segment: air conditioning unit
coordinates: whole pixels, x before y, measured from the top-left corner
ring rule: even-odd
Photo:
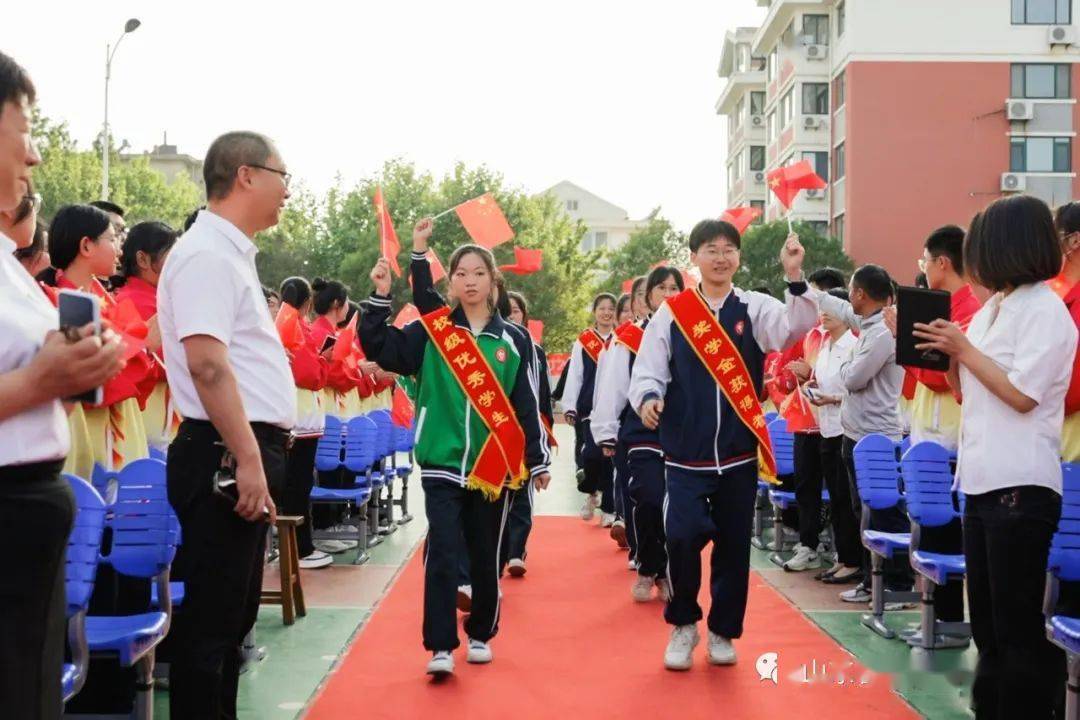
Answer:
[[[1027,100],[1008,100],[1006,106],[1006,111],[1007,119],[1011,121],[1026,121],[1034,119],[1034,102]]]
[[[753,182],[756,184],[764,184],[765,180],[765,173],[762,171],[757,171],[753,173]]]
[[[820,118],[813,116],[805,116],[803,119],[803,129],[817,129],[822,126],[822,122]]]
[[[1001,177],[1000,188],[1002,192],[1022,192],[1026,190],[1026,175],[1018,173],[1003,173]]]
[[[807,45],[805,48],[805,53],[808,60],[823,60],[827,58],[828,52],[828,45]]]
[[[764,117],[761,115],[752,115],[750,119],[750,125],[755,128],[760,128],[764,127],[765,121]]]
[[[822,200],[825,198],[826,192],[824,189],[807,189],[806,192],[806,197],[809,199],[818,200]]]
[[[1048,27],[1048,41],[1050,45],[1072,45],[1076,44],[1076,31],[1073,26],[1059,25],[1053,25]]]

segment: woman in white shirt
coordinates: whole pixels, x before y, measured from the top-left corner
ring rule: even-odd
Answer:
[[[840,422],[840,407],[845,391],[839,375],[840,366],[850,357],[857,340],[843,320],[822,312],[821,322],[828,335],[818,355],[814,370],[814,380],[809,386],[815,390],[811,402],[818,407],[818,423],[821,435],[821,456],[822,468],[830,498],[830,519],[837,551],[837,563],[815,577],[831,584],[857,583],[862,579],[861,564],[862,545],[859,533],[859,520],[854,511],[847,474],[841,456],[843,432]],[[833,289],[828,293],[845,300],[849,299],[847,290]]]
[[[973,220],[964,245],[964,263],[974,281],[995,293],[972,320],[965,336],[954,324],[941,320],[929,325],[916,325],[915,335],[926,341],[916,347],[944,351],[952,357],[949,382],[963,397],[956,485],[967,496],[963,522],[967,588],[972,631],[979,654],[972,701],[977,717],[1050,718],[1064,691],[1065,666],[1063,653],[1045,638],[1042,602],[1049,545],[1061,514],[1060,442],[1064,406],[1077,340],[1077,330],[1060,298],[1043,282],[1059,274],[1063,255],[1049,208],[1035,197],[1020,195],[997,200]]]
[[[70,443],[62,399],[98,386],[120,370],[117,338],[86,337],[70,342],[58,332],[58,314],[13,254],[17,248],[29,245],[33,235],[21,234],[18,243],[0,232],[0,348],[0,546],[10,549],[0,581],[0,688],[4,717],[60,718],[62,712],[61,681],[65,631],[64,553],[74,514],[73,494],[59,473]],[[27,73],[8,56],[0,52],[0,213],[14,211],[27,195],[31,168],[41,162],[30,140],[30,116],[35,90]]]

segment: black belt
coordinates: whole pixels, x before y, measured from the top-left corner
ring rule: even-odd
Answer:
[[[261,443],[279,445],[283,447],[287,446],[290,438],[290,432],[278,426],[263,422],[251,422],[249,424],[257,440]],[[188,426],[212,437],[215,441],[221,439],[220,434],[210,421],[194,419],[185,419],[180,427]]]
[[[18,482],[39,481],[45,479],[51,479],[59,475],[64,465],[64,459],[16,465],[0,466],[0,482]]]

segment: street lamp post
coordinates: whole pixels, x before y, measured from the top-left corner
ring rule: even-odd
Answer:
[[[141,21],[135,18],[131,18],[125,23],[124,30],[117,42],[111,46],[107,45],[106,52],[105,81],[104,108],[104,119],[102,139],[102,179],[101,200],[109,200],[109,161],[110,133],[108,117],[109,97],[109,83],[111,75],[111,62],[120,43],[125,35],[134,31],[141,25]]]

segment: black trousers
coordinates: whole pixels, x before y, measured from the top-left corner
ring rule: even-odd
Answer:
[[[75,505],[70,485],[59,475],[62,461],[0,468],[0,546],[7,548],[4,572],[0,573],[0,715],[6,718],[54,719],[62,717],[61,677],[66,636],[65,603],[65,550],[74,519]]]
[[[633,505],[634,533],[637,547],[636,558],[639,564],[638,575],[650,577],[667,577],[667,554],[665,546],[666,539],[664,531],[663,505],[665,492],[665,472],[663,455],[658,451],[650,448],[631,448],[628,453],[628,465],[630,473],[629,492]]]
[[[914,581],[913,574],[906,552],[896,554],[890,559],[886,559],[883,567],[884,583],[888,590],[911,590]],[[882,510],[870,509],[870,529],[888,532],[910,532],[910,520],[899,506]],[[853,511],[856,518],[861,518],[862,504],[858,494],[853,452],[856,441],[848,437],[844,437],[842,447],[842,458],[847,471]],[[862,552],[862,566],[867,585],[871,576],[871,563],[870,552],[864,548]]]
[[[279,510],[284,515],[304,516],[304,523],[296,528],[298,553],[301,558],[311,554],[314,550],[312,539],[312,511],[310,499],[311,490],[314,484],[314,465],[318,438],[296,438],[288,453],[285,483]]]
[[[235,718],[242,640],[255,624],[260,599],[267,528],[266,522],[247,522],[233,511],[233,502],[213,493],[213,478],[225,451],[219,435],[210,423],[185,420],[168,451],[168,498],[179,518],[183,537],[174,565],[185,584],[185,602],[175,617],[170,633],[174,638],[170,671],[170,716],[178,718]],[[264,424],[253,424],[269,486],[279,493],[285,479],[287,432]]]
[[[757,491],[757,466],[752,461],[720,475],[688,472],[667,466],[665,526],[670,575],[673,595],[665,610],[665,620],[674,626],[693,624],[702,618],[702,610],[697,600],[701,582],[701,551],[712,541],[710,576],[711,604],[707,624],[710,631],[727,638],[739,638],[742,634],[748,591],[750,544],[754,504]]]
[[[961,520],[958,518],[945,525],[938,527],[921,527],[919,548],[926,551],[951,554],[961,554],[963,550],[963,533]],[[964,604],[963,600],[964,584],[963,577],[952,580],[945,585],[937,587],[934,592],[934,606],[937,619],[948,622],[962,622],[964,615]]]
[[[344,505],[328,503],[318,503],[312,509],[312,517],[313,529],[325,529],[340,523],[344,516]],[[319,486],[322,487],[339,489],[351,487],[355,482],[355,476],[343,468],[328,472],[318,472]]]
[[[798,509],[800,543],[812,550],[816,550],[820,541],[823,474],[821,459],[821,436],[816,433],[794,433],[794,462],[796,482],[795,492]]]
[[[636,558],[637,548],[636,531],[634,523],[633,506],[633,501],[629,493],[630,473],[627,455],[627,447],[621,442],[616,444],[616,455],[612,458],[613,464],[613,491],[616,516],[624,521],[629,548],[629,557],[632,559]]]
[[[822,470],[826,485],[830,495],[830,520],[837,552],[838,562],[848,567],[859,567],[862,562],[862,547],[859,528],[859,518],[855,515],[847,469],[841,456],[843,436],[822,439],[820,445]]]
[[[1042,606],[1049,545],[1061,514],[1061,496],[1046,487],[1022,486],[967,496],[963,526],[964,551],[967,567],[967,589],[972,631],[979,654],[971,700],[978,719],[1050,718],[1062,702],[1066,673],[1064,653],[1046,639]]]
[[[531,531],[533,520],[533,509],[535,488],[531,480],[526,480],[524,486],[513,493],[500,547],[500,567],[504,568],[510,559],[525,559],[527,555],[527,542]]]
[[[584,471],[584,478],[578,485],[579,491],[589,495],[598,491],[602,493],[600,509],[605,514],[615,514],[614,481],[614,466],[611,458],[604,457],[602,451],[593,440],[588,420],[575,422],[576,439],[581,448],[577,454],[582,458],[579,465]]]
[[[468,637],[486,642],[497,634],[499,614],[499,543],[514,492],[504,490],[496,502],[489,501],[479,490],[470,490],[449,481],[424,478],[422,482],[425,495],[425,506],[429,527],[424,559],[425,569],[423,636],[424,648],[433,651],[451,651],[459,646],[456,613],[456,591],[459,584],[461,541],[463,535],[469,562],[469,580],[472,590],[471,612],[464,624]]]

